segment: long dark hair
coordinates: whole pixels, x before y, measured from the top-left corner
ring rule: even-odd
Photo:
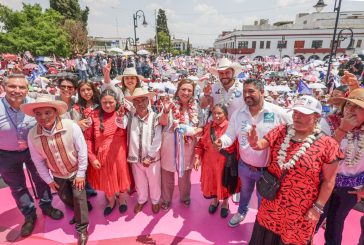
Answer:
[[[110,89],[107,89],[103,91],[100,96],[100,101],[106,96],[111,96],[115,99],[116,103],[116,112],[119,109],[120,105],[120,104],[117,99],[117,95],[114,91]],[[100,128],[100,132],[104,132],[103,117],[105,112],[104,111],[102,107],[103,106],[100,106],[99,113],[100,125],[99,130]]]
[[[78,101],[77,103],[80,107],[80,111],[82,107],[82,110],[86,108],[87,104],[87,101],[82,97],[80,91],[82,86],[83,87],[85,85],[89,86],[92,90],[93,91],[93,95],[91,99],[94,105],[94,106],[99,105],[100,105],[100,93],[99,91],[94,84],[90,81],[81,81],[78,86],[77,89],[78,97]]]
[[[125,94],[126,90],[128,89],[125,84],[124,80],[124,76],[121,80],[122,85],[121,88],[122,91],[125,96]],[[135,76],[137,80],[137,82],[135,88],[139,88],[143,87],[141,85],[141,81],[139,77],[137,76]]]
[[[212,111],[216,108],[218,108],[222,109],[223,112],[227,120],[228,118],[228,111],[226,106],[222,104],[216,104],[212,107],[211,111]]]

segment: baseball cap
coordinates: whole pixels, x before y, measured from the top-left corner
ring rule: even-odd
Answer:
[[[296,110],[304,114],[308,114],[317,113],[321,114],[322,112],[322,106],[320,102],[312,96],[304,95],[296,100],[293,107],[291,108],[294,110]]]

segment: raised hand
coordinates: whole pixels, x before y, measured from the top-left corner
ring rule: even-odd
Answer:
[[[110,58],[109,57],[108,62],[103,68],[103,70],[104,82],[106,83],[110,81],[110,73],[112,66],[112,59]]]
[[[249,130],[247,139],[250,145],[253,149],[257,147],[258,138],[256,130],[256,125],[252,125],[252,127],[250,131]]]

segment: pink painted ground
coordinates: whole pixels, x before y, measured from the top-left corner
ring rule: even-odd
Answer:
[[[220,218],[219,211],[212,215],[207,212],[210,201],[203,198],[200,191],[199,178],[199,173],[194,172],[192,176],[193,181],[192,194],[192,201],[190,207],[186,207],[178,201],[178,189],[175,190],[174,202],[172,208],[167,212],[161,211],[156,215],[152,215],[150,202],[146,205],[141,213],[134,215],[133,210],[136,200],[134,193],[128,200],[129,210],[122,216],[116,208],[108,218],[104,217],[102,213],[105,205],[105,201],[102,193],[91,199],[94,209],[90,212],[89,244],[100,244],[104,245],[117,244],[204,244],[248,244],[256,215],[256,196],[251,199],[251,209],[243,223],[235,228],[230,228],[227,223],[232,214],[237,211],[237,205],[231,202],[230,207],[231,215],[224,219]],[[45,217],[38,211],[38,221],[33,235],[25,239],[18,237],[23,218],[17,208],[8,188],[0,189],[0,244],[21,244],[32,245],[73,244],[77,241],[75,236],[74,227],[68,224],[73,212],[66,208],[55,195],[53,205],[65,211],[65,218],[59,221],[54,221]],[[343,244],[348,245],[357,244],[360,233],[359,221],[362,214],[356,211],[352,211],[349,216],[345,225]],[[315,244],[324,244],[322,228],[315,238]]]

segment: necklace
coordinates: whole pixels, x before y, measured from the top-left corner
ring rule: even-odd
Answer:
[[[356,166],[363,156],[364,152],[364,125],[362,125],[360,129],[357,144],[358,148],[354,156],[353,152],[354,152],[355,147],[354,142],[354,134],[351,130],[346,136],[347,140],[347,148],[345,154],[345,163],[346,165],[351,167]]]
[[[317,139],[319,134],[321,131],[319,124],[316,124],[315,128],[312,134],[308,136],[307,136],[299,150],[297,151],[295,155],[293,155],[291,159],[286,162],[287,153],[287,149],[292,138],[293,137],[295,136],[296,130],[291,126],[288,128],[286,136],[284,140],[278,153],[278,164],[281,170],[286,169],[288,169],[287,170],[293,167],[300,158],[304,155],[308,148],[310,148],[311,144]]]
[[[182,106],[180,102],[178,101],[175,102],[177,103],[172,103],[171,105],[172,107],[171,108],[173,115],[173,124],[174,128],[181,124],[186,124],[186,113],[182,111]],[[192,102],[188,104],[188,107],[187,112],[189,121],[188,123],[194,125],[192,126],[196,126],[198,122],[198,112],[197,107],[195,102]]]
[[[236,93],[238,89],[239,83],[237,80],[234,84],[234,87],[229,99],[226,102],[223,94],[224,89],[222,85],[221,87],[220,100],[219,104],[220,103],[224,105],[228,108],[232,102],[235,97]]]

